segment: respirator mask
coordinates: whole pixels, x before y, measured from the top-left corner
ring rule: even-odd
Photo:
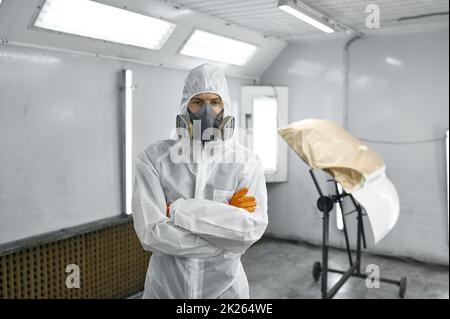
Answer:
[[[224,116],[224,110],[216,114],[210,105],[204,104],[199,111],[195,113],[187,110],[188,114],[181,114],[177,115],[176,124],[177,134],[179,138],[185,137],[186,133],[189,134],[189,138],[206,142],[220,139],[225,140],[229,139],[233,135],[235,124],[235,120],[233,116]]]

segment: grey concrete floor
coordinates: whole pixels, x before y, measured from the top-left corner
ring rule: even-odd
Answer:
[[[291,299],[300,298],[320,298],[320,282],[315,282],[312,277],[312,264],[321,259],[321,247],[270,238],[263,238],[249,249],[241,259],[249,281],[251,298],[287,298]],[[376,256],[363,254],[362,263],[362,271],[369,264],[379,265],[380,276],[395,279],[406,276],[408,281],[406,294],[405,298],[421,299],[426,298],[449,298],[449,267],[431,265]],[[334,298],[349,299],[393,299],[398,298],[399,287],[391,284],[381,283],[379,288],[366,289],[365,280],[351,277]],[[331,267],[344,270],[348,268],[348,259],[345,251],[332,249],[330,253],[329,263]],[[329,286],[339,281],[340,274],[329,274]]]

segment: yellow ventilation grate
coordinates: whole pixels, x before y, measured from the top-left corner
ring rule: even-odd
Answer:
[[[38,298],[122,298],[130,296],[143,290],[144,282],[150,254],[143,250],[135,234],[132,223],[129,219],[126,223],[106,227],[60,240],[46,243],[4,254],[0,254],[0,298],[7,299]],[[72,272],[66,273],[66,266],[74,264],[79,267],[80,288],[67,288],[66,279]]]

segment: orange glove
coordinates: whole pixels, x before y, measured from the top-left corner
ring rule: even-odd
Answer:
[[[166,205],[166,215],[169,219],[170,217],[170,205],[172,204],[168,203]]]
[[[229,204],[236,207],[246,209],[249,213],[253,213],[256,209],[256,202],[255,197],[251,196],[244,196],[248,193],[248,188],[244,187],[236,192],[231,198],[229,201]]]

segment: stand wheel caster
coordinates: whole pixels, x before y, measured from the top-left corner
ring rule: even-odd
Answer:
[[[399,297],[403,299],[405,295],[407,286],[407,278],[405,277],[401,277],[399,287],[400,285],[399,292]]]
[[[320,261],[319,263],[318,261],[313,264],[312,275],[314,279],[316,282],[319,281],[322,271],[322,267]]]

